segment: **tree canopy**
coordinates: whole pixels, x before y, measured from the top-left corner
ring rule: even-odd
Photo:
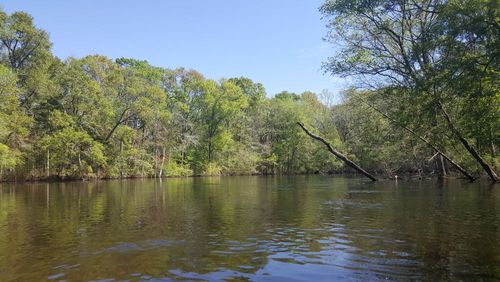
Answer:
[[[324,103],[324,93],[266,93],[265,86],[246,77],[208,79],[195,70],[158,68],[146,61],[129,58],[112,59],[100,54],[62,60],[52,55],[48,33],[37,27],[29,14],[20,11],[10,15],[0,10],[0,180],[13,179],[116,177],[151,177],[227,174],[339,173],[352,171],[306,135],[296,123],[300,122],[325,138],[337,149],[369,171],[391,175],[401,172],[440,174],[453,172],[453,168],[435,156],[435,151],[419,141],[415,134],[423,136],[437,148],[477,175],[483,170],[491,176],[499,166],[497,151],[500,140],[499,87],[498,2],[485,0],[352,1],[328,0],[320,9],[328,23],[327,39],[340,51],[323,65],[328,74],[356,77],[356,88],[347,89],[341,94],[342,102],[333,105]],[[404,127],[414,130],[411,135]]]

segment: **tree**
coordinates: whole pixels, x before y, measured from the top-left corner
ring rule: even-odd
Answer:
[[[50,135],[45,136],[40,142],[42,152],[49,152],[48,156],[50,165],[50,169],[53,169],[59,177],[78,177],[82,178],[90,175],[95,176],[99,169],[105,166],[106,160],[103,145],[93,140],[90,135],[71,126],[63,125],[63,128]],[[71,119],[71,117],[62,114],[54,118],[60,121],[63,119]]]
[[[198,128],[201,132],[203,148],[203,154],[199,154],[198,158],[201,164],[205,165],[217,161],[217,154],[223,150],[229,150],[234,144],[234,138],[231,128],[234,123],[237,122],[244,109],[248,107],[248,99],[237,85],[227,80],[223,80],[219,83],[212,80],[206,80],[201,83],[202,95],[195,98],[194,105],[196,112],[194,118],[198,123]]]
[[[101,84],[86,72],[86,66],[88,59],[78,60],[70,57],[64,64],[54,79],[58,86],[58,90],[52,102],[54,108],[67,114],[74,118],[75,125],[88,133],[95,139],[100,139],[104,133],[103,131],[102,124],[106,124],[112,110],[112,105],[110,100],[106,97]]]
[[[315,94],[310,92],[306,92],[301,95],[284,91],[276,95],[271,99],[268,112],[265,121],[265,133],[262,139],[269,144],[269,151],[263,157],[263,162],[262,166],[265,171],[270,170],[266,166],[270,165],[275,169],[274,173],[314,173],[321,172],[326,173],[331,172],[340,167],[340,163],[333,157],[325,153],[325,148],[314,142],[296,125],[297,121],[302,121],[312,125],[321,129],[322,134],[329,137],[336,143],[338,142],[335,131],[330,131],[332,127],[324,127],[326,115],[321,114],[326,114],[324,105],[320,105]]]
[[[451,131],[471,155],[483,168],[493,180],[497,180],[496,174],[466,138],[449,112],[452,105],[461,104],[462,97],[460,89],[453,86],[454,79],[468,64],[456,56],[452,50],[455,42],[463,41],[466,45],[470,39],[459,32],[455,34],[451,31],[456,29],[446,11],[458,2],[438,0],[406,1],[402,0],[370,1],[329,0],[319,9],[329,20],[329,30],[328,40],[343,47],[338,56],[324,64],[325,70],[335,75],[354,76],[362,79],[363,85],[378,89],[384,88],[392,90],[386,93],[404,97],[388,96],[387,100],[393,107],[404,113],[423,117],[431,126],[440,123],[447,124]],[[483,7],[486,1],[479,1],[477,4]],[[407,105],[415,106],[416,110],[408,109]],[[441,136],[445,133],[441,131]]]
[[[194,102],[196,98],[202,93],[201,87],[202,81],[206,79],[199,73],[193,70],[187,70],[181,68],[174,70],[165,70],[162,80],[162,87],[169,97],[168,110],[171,114],[171,118],[166,126],[169,133],[168,159],[167,163],[168,169],[167,174],[172,175],[176,173],[181,173],[179,175],[192,174],[191,164],[193,148],[199,145],[200,133],[195,130],[195,122],[194,117],[196,110]]]
[[[19,90],[17,86],[17,76],[11,70],[0,64],[0,148],[0,170],[8,169],[12,169],[23,163],[23,153],[26,149],[27,138],[32,121],[30,117],[26,115],[24,111],[19,105]]]
[[[43,30],[39,29],[34,26],[32,16],[24,12],[16,12],[9,16],[0,9],[0,43],[2,44],[0,50],[0,60],[4,63],[8,64],[11,68],[18,71],[22,71],[33,67],[47,58],[50,54],[51,43],[48,34]]]

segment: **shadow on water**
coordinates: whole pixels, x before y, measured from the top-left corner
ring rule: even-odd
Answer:
[[[234,278],[244,280],[331,281],[336,279],[351,280],[401,279],[432,280],[459,280],[500,279],[500,191],[484,183],[469,183],[458,180],[408,182],[383,181],[371,184],[362,179],[319,176],[267,177],[248,177],[181,178],[162,180],[134,180],[72,183],[0,185],[0,281],[53,280],[168,280],[173,279],[200,280],[221,280]]]

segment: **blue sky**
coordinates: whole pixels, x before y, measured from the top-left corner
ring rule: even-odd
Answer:
[[[69,56],[81,57],[90,54],[101,54],[112,58],[125,57],[147,60],[153,65],[170,68],[182,67],[196,69],[209,78],[215,79],[244,76],[264,84],[269,95],[285,90],[299,93],[308,90],[320,93],[324,88],[334,93],[347,86],[343,80],[322,74],[321,63],[334,54],[332,46],[321,39],[327,32],[318,9],[324,0],[256,0],[252,1],[232,0],[154,0],[144,1],[76,0],[72,1],[38,0],[3,0],[0,4],[8,14],[21,9],[33,15],[37,26],[48,31],[54,44],[53,53],[63,59]]]

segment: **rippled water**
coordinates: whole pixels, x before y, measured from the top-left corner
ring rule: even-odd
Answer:
[[[96,281],[126,280],[130,281],[209,280],[322,281],[345,280],[491,280],[500,279],[500,188],[484,183],[471,184],[461,180],[409,182],[387,182],[369,183],[362,179],[316,176],[290,177],[229,177],[150,180],[107,181],[84,183],[28,184],[0,184],[0,281]]]

